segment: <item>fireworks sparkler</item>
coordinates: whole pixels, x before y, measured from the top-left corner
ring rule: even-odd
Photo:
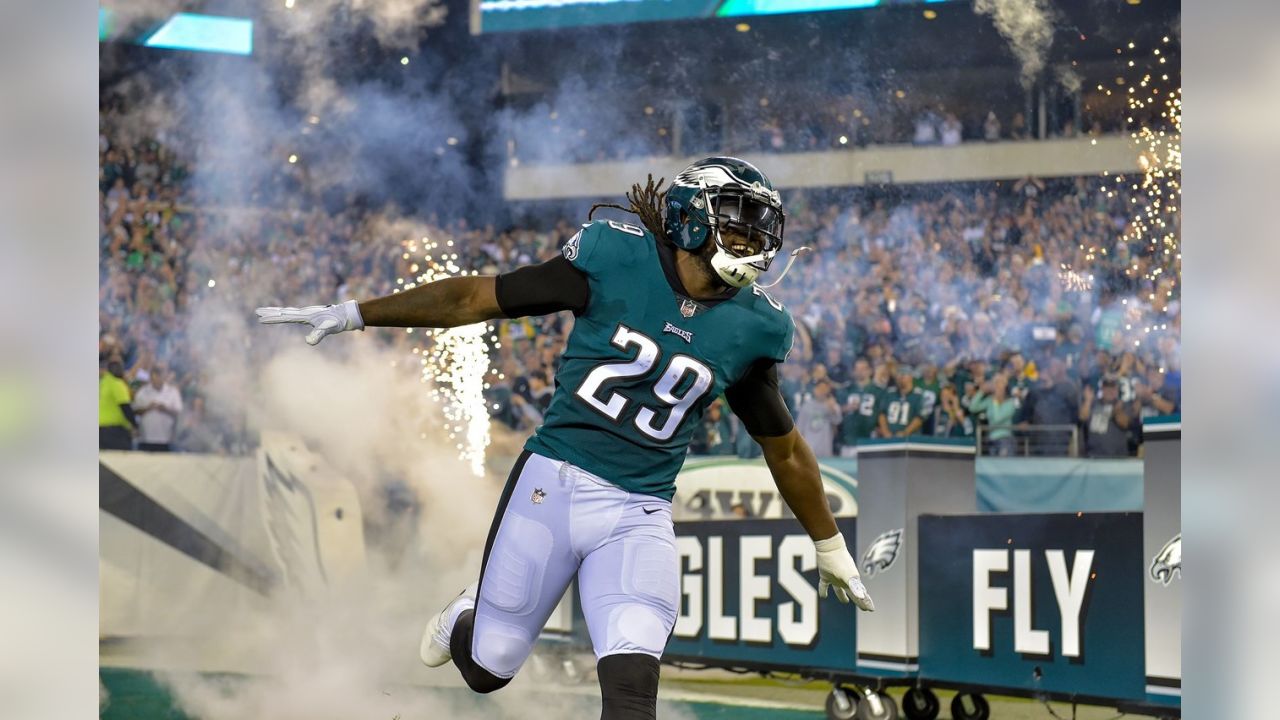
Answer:
[[[1146,265],[1135,258],[1126,269],[1126,274],[1142,280],[1144,299],[1153,305],[1171,300],[1180,284],[1181,89],[1165,71],[1168,56],[1158,47],[1151,54],[1153,72],[1145,72],[1138,83],[1129,83],[1126,91],[1127,117],[1131,137],[1139,147],[1138,164],[1142,174],[1136,178],[1115,177],[1113,193],[1118,196],[1127,184],[1132,208],[1126,229],[1120,240],[1132,249],[1145,248]],[[1143,327],[1144,336],[1157,328]],[[1135,348],[1143,343],[1140,337],[1134,340]],[[1162,41],[1166,46],[1171,39],[1166,36]]]
[[[1066,263],[1060,264],[1059,278],[1062,282],[1065,289],[1072,292],[1086,292],[1092,289],[1093,285],[1093,275],[1089,274],[1083,274],[1072,269]]]
[[[1128,214],[1126,226],[1112,250],[1130,252],[1123,272],[1141,283],[1145,300],[1153,305],[1172,299],[1180,284],[1181,88],[1168,72],[1168,45],[1171,39],[1167,35],[1142,63],[1147,68],[1136,82],[1120,77],[1116,78],[1116,90],[1099,84],[1096,89],[1108,96],[1122,92],[1126,98],[1126,121],[1138,150],[1137,162],[1142,175],[1129,177],[1104,172],[1102,190],[1106,198],[1127,200]],[[1089,290],[1092,275],[1063,264],[1059,276],[1067,290]],[[1120,257],[1106,247],[1080,245],[1079,250],[1086,266],[1101,257],[1119,263]],[[1139,63],[1131,58],[1126,65],[1134,69]],[[1136,53],[1135,43],[1129,42],[1126,49]],[[1149,334],[1158,327],[1144,327],[1144,333]]]
[[[483,476],[485,453],[490,441],[488,413],[483,393],[490,386],[485,379],[489,371],[488,351],[492,330],[488,323],[478,323],[450,329],[427,329],[421,346],[413,348],[413,354],[421,356],[421,381],[429,386],[430,398],[441,404],[450,440],[454,442],[461,459],[468,463],[474,475]],[[448,277],[478,274],[458,266],[458,254],[453,251],[453,240],[447,240],[443,247],[426,236],[419,241],[405,241],[402,261],[412,261],[407,267],[414,276],[397,279],[397,292]],[[421,262],[413,261],[421,252]]]

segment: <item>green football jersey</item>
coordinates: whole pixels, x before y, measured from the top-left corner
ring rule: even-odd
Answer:
[[[555,390],[542,424],[524,446],[530,451],[572,463],[627,490],[670,499],[691,439],[706,407],[760,359],[782,362],[790,352],[794,330],[792,319],[782,305],[754,285],[718,302],[699,302],[681,294],[663,266],[655,237],[643,228],[610,220],[587,224],[563,249],[564,256],[588,277],[590,300],[569,335],[555,379]]]
[[[928,382],[921,378],[915,379],[915,391],[919,392],[921,397],[921,405],[920,412],[926,419],[932,416],[935,406],[940,395],[940,384],[936,379],[932,382]]]
[[[935,409],[940,393],[940,384],[936,378],[932,383],[920,378],[916,378],[914,392],[919,394],[921,401],[920,414],[923,419],[923,425],[920,432],[924,434],[932,434]]]
[[[883,413],[885,414],[890,431],[896,433],[903,430],[915,419],[921,416],[922,395],[914,390],[905,394],[898,391],[893,391],[884,398]]]
[[[877,424],[882,401],[883,391],[880,387],[873,384],[859,385],[855,384],[850,386],[844,409],[845,409],[844,419],[841,428],[841,441],[846,446],[856,445],[858,440],[870,438]]]

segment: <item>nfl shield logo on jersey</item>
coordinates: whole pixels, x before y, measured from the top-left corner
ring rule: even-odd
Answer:
[[[683,317],[688,318],[692,317],[695,313],[697,309],[697,304],[692,300],[686,298],[681,302],[680,312]]]
[[[540,488],[535,488],[531,496],[531,502],[534,504],[542,504],[547,494]]]

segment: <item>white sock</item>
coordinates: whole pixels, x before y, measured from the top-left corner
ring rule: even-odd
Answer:
[[[473,599],[469,598],[461,598],[453,604],[445,618],[445,629],[450,636],[458,619],[462,613],[475,607],[475,603]]]

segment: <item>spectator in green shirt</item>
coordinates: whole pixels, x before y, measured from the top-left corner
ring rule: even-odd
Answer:
[[[939,437],[972,437],[974,433],[974,424],[972,419],[962,406],[954,386],[949,384],[942,386],[938,403],[934,413],[933,428],[933,435]]]
[[[870,363],[864,358],[860,358],[855,361],[852,372],[853,378],[847,390],[847,395],[842,408],[843,414],[840,430],[841,455],[847,457],[855,456],[855,447],[859,441],[872,437],[877,427],[883,390],[872,382],[872,372]]]
[[[1011,426],[1020,406],[1019,401],[1008,394],[1009,377],[1005,371],[996,373],[989,382],[983,384],[969,404],[969,410],[975,414],[983,414],[986,419],[986,424],[993,427],[988,436],[991,442],[992,454],[1006,457],[1014,453],[1015,441]]]
[[[882,437],[908,437],[919,432],[923,425],[923,418],[921,414],[922,398],[921,394],[914,391],[914,375],[909,371],[903,370],[898,373],[896,392],[891,392],[885,397],[878,422]]]
[[[931,434],[935,407],[939,399],[941,384],[936,366],[932,364],[926,364],[921,367],[921,376],[915,380],[915,390],[920,393],[922,401],[921,414],[924,419],[923,433]]]

